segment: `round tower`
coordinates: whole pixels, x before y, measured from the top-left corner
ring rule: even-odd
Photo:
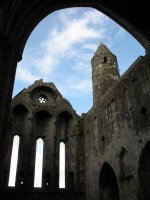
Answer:
[[[92,59],[91,64],[92,62],[92,72],[93,90],[93,98],[94,104],[95,104],[113,84],[117,82],[120,76],[119,71],[117,60],[117,58],[102,42],[97,49],[93,58]]]

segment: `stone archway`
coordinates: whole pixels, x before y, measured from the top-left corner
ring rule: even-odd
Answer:
[[[142,150],[141,153],[139,161],[138,171],[139,185],[138,192],[139,190],[139,199],[142,200],[150,200],[150,187],[149,189],[150,185],[150,141],[148,141]]]
[[[117,179],[113,169],[112,168],[109,164],[105,162],[102,167],[100,174],[99,183],[99,199],[102,200],[119,200],[119,193]]]
[[[97,9],[110,17],[118,23],[134,36],[148,51],[150,48],[150,27],[148,26],[149,22],[149,7],[147,2],[143,1],[136,2],[136,9],[134,3],[133,6],[129,0],[124,1],[120,1],[92,0],[51,0],[52,1],[46,0],[18,0],[20,1],[14,0],[1,0],[0,3],[0,111],[1,109],[0,116],[0,151],[2,152],[5,142],[4,142],[7,136],[8,126],[8,119],[14,82],[17,63],[21,60],[24,47],[31,33],[39,22],[45,18],[49,14],[55,11],[63,8],[76,7],[92,7]],[[0,166],[0,171],[3,171],[3,161],[5,157],[4,151],[1,155]],[[1,179],[0,182],[1,185]]]

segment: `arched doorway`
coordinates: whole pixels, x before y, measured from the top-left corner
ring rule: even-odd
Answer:
[[[138,189],[139,195],[139,199],[142,200],[150,200],[150,188],[149,190],[150,182],[150,141],[148,141],[142,150],[141,153],[139,161],[138,171],[139,185]]]
[[[99,183],[99,199],[102,200],[119,200],[119,193],[117,179],[113,169],[112,168],[109,164],[105,162],[102,167],[100,174]]]

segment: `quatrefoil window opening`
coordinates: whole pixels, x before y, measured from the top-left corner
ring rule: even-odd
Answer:
[[[47,97],[44,95],[40,95],[38,98],[39,103],[41,104],[45,104],[47,101]]]

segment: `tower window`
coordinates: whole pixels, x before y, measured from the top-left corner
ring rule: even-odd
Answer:
[[[104,59],[104,62],[107,62],[107,57],[105,55]]]

